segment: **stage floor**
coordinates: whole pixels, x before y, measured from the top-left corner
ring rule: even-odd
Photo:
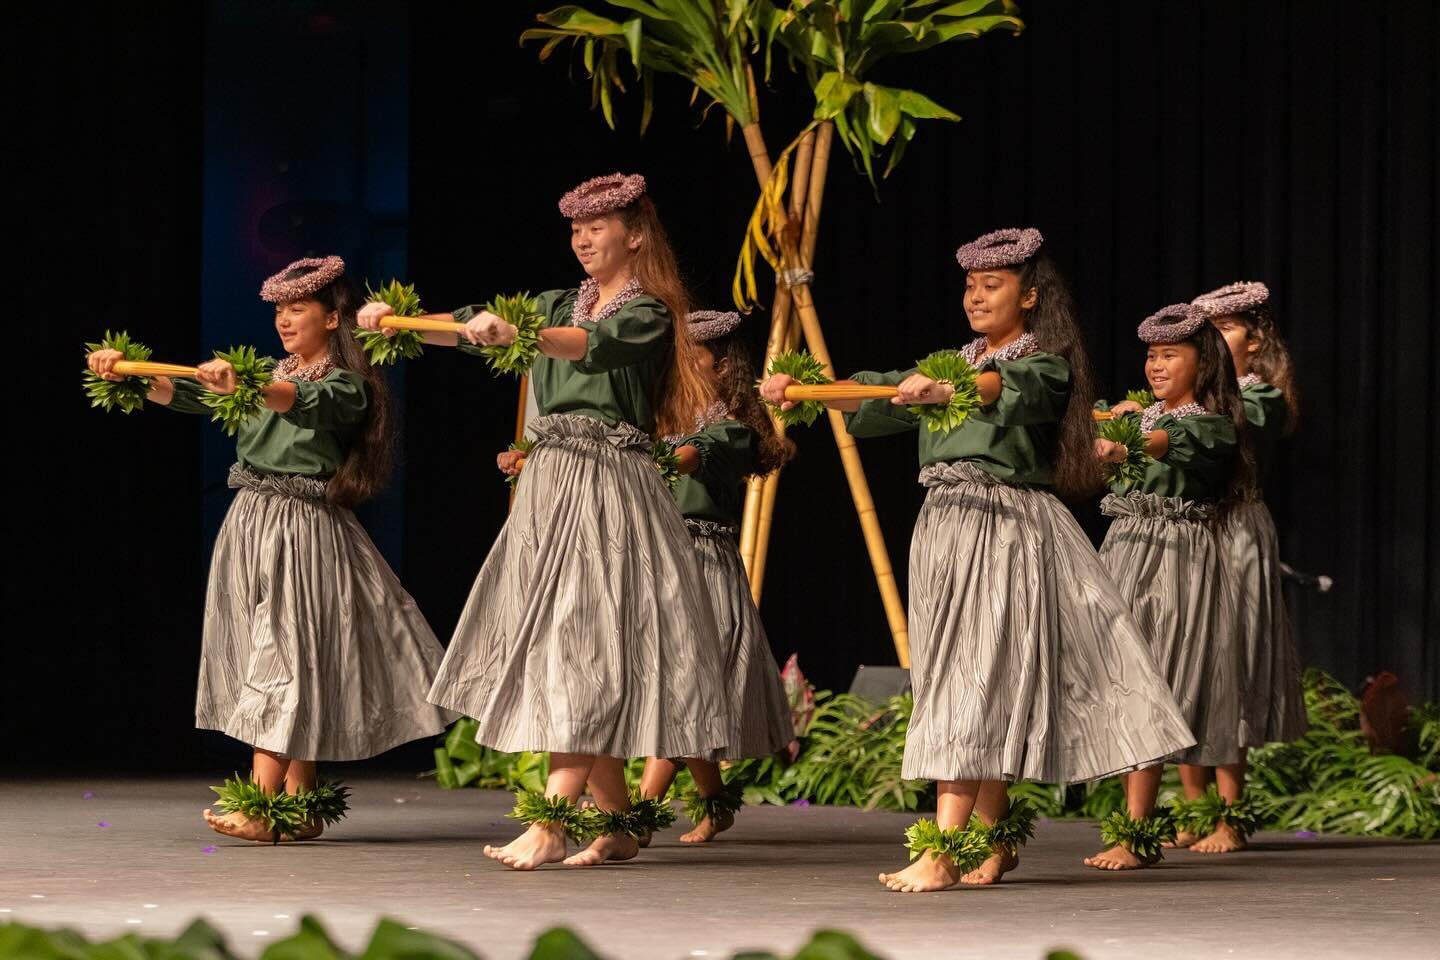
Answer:
[[[1105,875],[1080,865],[1099,843],[1093,825],[1043,821],[1012,881],[990,888],[905,896],[881,889],[874,875],[903,865],[902,832],[913,817],[836,808],[748,808],[721,841],[699,848],[680,845],[673,830],[630,863],[587,869],[551,867],[527,874],[509,872],[481,855],[481,845],[513,836],[508,795],[492,791],[441,791],[430,782],[391,777],[355,780],[352,816],[320,842],[272,847],[230,841],[204,828],[199,812],[211,796],[203,779],[15,780],[0,782],[0,921],[72,927],[94,937],[173,934],[201,915],[223,930],[240,956],[256,956],[264,945],[293,931],[302,913],[316,913],[343,946],[357,949],[381,915],[456,939],[494,960],[524,956],[537,933],[568,925],[611,960],[726,958],[743,947],[791,952],[816,928],[847,929],[882,958],[1040,959],[1048,948],[1070,947],[1089,960],[1157,955],[1180,958],[1435,958],[1440,940],[1440,845],[1262,834],[1251,851],[1218,858],[1178,852],[1156,869]]]

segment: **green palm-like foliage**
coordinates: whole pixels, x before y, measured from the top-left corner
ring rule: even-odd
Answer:
[[[497,295],[483,308],[516,327],[516,338],[508,345],[493,345],[481,347],[481,353],[489,362],[493,372],[520,375],[526,373],[539,354],[540,336],[545,318],[538,310],[538,301],[527,292],[512,295]]]
[[[265,402],[263,388],[271,382],[274,358],[258,355],[254,347],[232,347],[228,351],[215,351],[214,358],[228,361],[234,368],[237,386],[232,394],[218,394],[207,391],[201,397],[202,402],[212,410],[212,420],[221,424],[227,435],[234,436],[242,424],[263,411]]]
[[[815,119],[833,121],[841,141],[874,183],[876,163],[887,146],[890,152],[882,175],[887,175],[900,163],[922,120],[959,121],[961,117],[917,91],[881,85],[867,79],[874,66],[892,57],[921,52],[947,43],[975,39],[996,29],[1018,34],[1024,27],[1011,0],[810,0],[792,0],[776,35],[789,54],[792,64],[806,75],[815,94]]]
[[[276,793],[267,792],[249,778],[241,779],[237,773],[219,786],[210,788],[217,796],[216,807],[224,813],[239,813],[249,818],[261,820],[272,833],[277,843],[282,836],[292,836],[307,825],[306,808],[298,797],[283,791]]]
[[[1161,858],[1163,843],[1174,840],[1176,827],[1174,820],[1164,812],[1157,812],[1154,816],[1134,819],[1121,809],[1111,813],[1100,822],[1101,842],[1108,846],[1122,845],[1141,860],[1152,861]]]
[[[1126,392],[1125,399],[1138,404],[1143,408],[1149,407],[1156,402],[1153,393],[1148,389],[1133,389]]]
[[[409,330],[399,330],[389,337],[378,331],[357,329],[354,334],[373,365],[391,365],[399,358],[412,359],[420,357],[423,352],[424,341],[421,332]],[[397,317],[416,317],[422,315],[421,302],[413,284],[403,286],[397,279],[392,279],[389,284],[381,286],[378,290],[367,289],[367,301],[389,304]]]
[[[1099,437],[1121,444],[1127,448],[1126,459],[1118,463],[1106,464],[1114,478],[1130,488],[1140,484],[1152,459],[1146,450],[1146,437],[1140,426],[1139,417],[1126,415],[1101,422],[1098,427]]]
[[[755,121],[756,109],[748,71],[750,54],[768,48],[781,14],[769,0],[610,0],[589,6],[608,9],[610,17],[578,5],[565,5],[536,16],[542,26],[522,32],[520,42],[542,42],[539,58],[546,61],[561,44],[572,43],[578,48],[592,87],[592,107],[599,107],[608,124],[614,128],[613,95],[627,91],[626,76],[639,82],[642,93],[641,131],[646,130],[653,111],[653,77],[659,73],[681,76],[707,97],[726,111],[728,123],[750,124]]]
[[[820,361],[805,350],[782,352],[773,358],[767,371],[768,375],[781,374],[789,375],[800,384],[813,385],[827,384],[832,382]],[[824,404],[818,401],[809,400],[798,403],[788,410],[782,410],[778,405],[767,402],[776,418],[787,426],[809,426],[825,412]]]
[[[947,404],[920,404],[908,408],[925,423],[929,432],[948,432],[961,427],[972,411],[981,405],[976,381],[978,373],[959,350],[941,350],[933,353],[917,363],[917,370],[923,375],[939,383],[952,385],[953,395]]]
[[[673,491],[679,483],[682,477],[676,445],[657,438],[652,445],[652,457],[663,481],[668,489]]]
[[[948,856],[959,871],[967,872],[976,868],[988,858],[992,852],[987,830],[983,828],[976,830],[957,826],[946,829],[939,828],[934,819],[921,819],[906,829],[905,844],[913,860],[927,854],[934,858],[944,855]]]
[[[107,412],[118,409],[121,413],[128,414],[143,407],[148,393],[150,378],[129,376],[119,381],[111,381],[99,376],[87,368],[83,375],[83,385],[92,407],[98,407]],[[100,343],[85,343],[86,355],[102,349],[112,349],[120,351],[125,361],[148,361],[151,356],[151,349],[130,337],[126,331],[115,332],[107,331]]]

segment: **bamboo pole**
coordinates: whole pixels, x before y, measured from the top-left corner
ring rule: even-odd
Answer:
[[[1092,421],[1099,422],[1108,421],[1114,419],[1114,414],[1109,411],[1092,410]]]
[[[832,410],[828,414],[879,590],[900,665],[909,666],[908,635],[904,605],[900,597],[881,529],[854,439],[847,432],[842,414]],[[786,275],[803,266],[795,236],[787,229],[780,236],[782,270],[777,289],[788,285],[809,352],[822,364],[827,376],[834,378],[834,371],[807,279]],[[758,154],[768,157],[759,126],[752,123],[742,129],[754,163]],[[756,161],[757,177],[761,168]]]
[[[752,596],[758,605],[759,599],[753,573],[759,515],[760,497],[763,478],[752,477],[748,481],[741,522],[739,545],[742,563],[751,581]],[[763,189],[774,170],[757,122],[741,128],[757,181]],[[788,315],[790,300],[789,290],[777,282],[775,296],[771,312],[771,341],[775,338],[777,325],[783,326]],[[761,370],[768,370],[769,359],[774,355],[767,343],[765,365]],[[753,86],[753,71],[749,75]]]
[[[763,583],[763,558],[765,547],[758,534],[762,524],[764,494],[767,488],[773,489],[778,470],[766,476],[752,476],[748,480],[740,533],[740,550],[742,562],[749,577],[753,601],[758,604]],[[815,141],[815,131],[807,131],[797,149],[794,179],[792,183],[789,215],[792,223],[799,223],[809,215],[808,200]],[[771,314],[771,326],[762,370],[767,370],[772,359],[786,349],[785,345],[798,331],[798,325],[791,322],[791,297],[789,287],[777,282]],[[785,425],[772,417],[775,430],[783,437]]]
[[[113,365],[112,372],[124,376],[164,376],[194,379],[198,373],[198,367],[157,362],[120,360]]]
[[[801,230],[801,264],[806,270],[813,264],[834,130],[833,122],[826,122],[819,127],[809,171],[805,175],[807,186]],[[775,503],[778,495],[779,470],[763,478],[760,498],[758,526],[756,533],[753,564],[751,568],[752,594],[758,604],[763,584]],[[792,351],[797,349],[802,334],[801,323],[791,321],[784,325],[779,351]],[[806,146],[803,141],[798,152],[803,152]],[[797,173],[796,186],[801,182]]]

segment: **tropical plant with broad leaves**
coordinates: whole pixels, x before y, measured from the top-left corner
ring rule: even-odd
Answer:
[[[792,64],[807,76],[815,97],[815,120],[833,120],[841,141],[874,183],[877,160],[888,147],[889,153],[882,175],[887,175],[898,165],[923,120],[959,121],[961,117],[918,91],[877,84],[867,78],[876,65],[892,57],[925,51],[948,43],[974,39],[996,30],[1018,34],[1024,27],[1011,0],[791,0],[776,35],[789,54]]]
[[[571,42],[579,51],[592,88],[592,108],[599,108],[609,126],[614,127],[614,94],[628,92],[627,79],[640,85],[642,101],[641,132],[647,128],[653,112],[654,76],[659,73],[678,75],[693,84],[692,102],[702,94],[710,100],[704,110],[719,104],[727,114],[727,130],[755,122],[758,115],[749,56],[769,50],[782,13],[770,0],[608,0],[595,6],[611,8],[611,17],[577,5],[565,5],[536,16],[541,25],[522,32],[520,42],[540,42],[540,60],[548,60],[559,46]]]

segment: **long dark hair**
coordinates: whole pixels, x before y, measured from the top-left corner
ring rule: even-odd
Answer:
[[[357,373],[364,379],[367,390],[367,415],[357,439],[349,448],[344,461],[327,483],[326,498],[330,504],[350,508],[374,496],[388,480],[393,463],[393,429],[389,391],[383,373],[371,364],[355,336],[359,297],[344,274],[306,298],[316,300],[327,312],[336,312],[340,325],[330,333],[329,344],[330,356],[335,366]],[[303,267],[286,273],[284,280],[301,278],[313,271],[314,267]]]
[[[1238,441],[1237,452],[1228,487],[1227,502],[1243,499],[1256,488],[1255,461],[1249,445],[1246,429],[1247,420],[1231,352],[1223,336],[1212,324],[1206,322],[1184,341],[1194,346],[1197,352],[1197,365],[1194,392],[1195,400],[1209,412],[1228,417],[1233,423]]]
[[[715,399],[708,380],[701,373],[696,345],[689,335],[686,320],[689,310],[689,297],[680,275],[677,259],[654,204],[647,195],[616,211],[626,230],[640,234],[641,241],[632,264],[633,275],[645,293],[661,301],[670,313],[673,335],[673,356],[669,369],[656,388],[655,405],[657,416],[655,435],[662,436],[685,432],[690,429],[696,410],[704,410]]]
[[[718,399],[725,404],[730,416],[750,428],[757,438],[757,474],[767,474],[783,466],[793,457],[795,450],[793,442],[779,435],[755,388],[757,377],[751,349],[736,332],[705,341],[704,345],[712,352],[717,372]]]
[[[1021,299],[1033,290],[1037,296],[1034,306],[1021,312],[1025,331],[1035,336],[1040,350],[1067,360],[1070,372],[1070,394],[1061,422],[1055,453],[1052,485],[1056,493],[1064,499],[1078,499],[1096,491],[1100,483],[1094,464],[1094,428],[1091,414],[1096,392],[1094,376],[1079,328],[1075,304],[1068,285],[1049,256],[1042,251],[1016,267],[1007,269],[1018,274]]]
[[[1260,346],[1250,358],[1250,371],[1281,392],[1287,408],[1286,433],[1293,431],[1298,422],[1299,406],[1290,354],[1278,331],[1270,305],[1266,303],[1236,315],[1246,326],[1247,336],[1256,340]]]

